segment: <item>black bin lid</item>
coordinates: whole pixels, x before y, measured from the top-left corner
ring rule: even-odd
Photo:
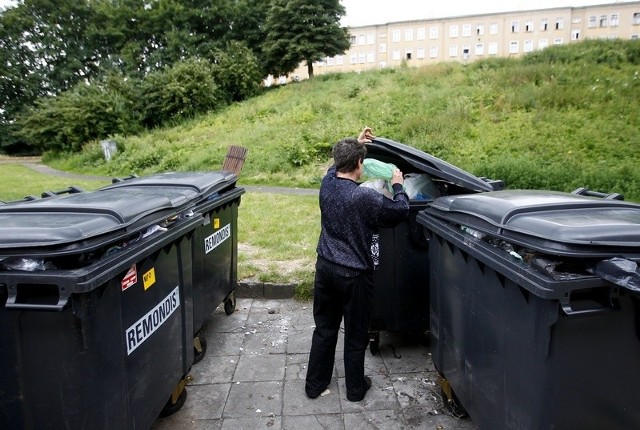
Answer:
[[[193,172],[165,173],[121,181],[93,192],[83,192],[0,205],[0,255],[60,255],[82,252],[100,247],[170,218],[197,209],[199,202],[207,202],[217,196],[220,191],[233,188],[238,176],[230,172]]]
[[[628,254],[634,256],[640,254],[640,205],[622,201],[601,199],[560,192],[533,190],[511,190],[476,194],[447,196],[435,199],[420,216],[433,216],[453,223],[467,226],[473,229],[531,249],[551,254],[576,257],[605,257]]]
[[[453,165],[445,161],[417,149],[395,141],[383,138],[375,138],[371,143],[367,144],[367,153],[374,158],[387,162],[399,164],[396,160],[399,159],[410,165],[419,171],[449,182],[473,192],[484,192],[500,190],[504,188],[504,183],[501,181],[494,181],[480,178]]]
[[[234,186],[238,178],[236,174],[228,171],[218,171],[214,172],[176,172],[162,173],[143,177],[139,177],[123,180],[102,188],[98,191],[126,188],[128,190],[139,190],[142,192],[148,192],[154,189],[172,189],[186,196],[196,203],[204,199],[208,198],[216,193]]]
[[[190,195],[171,189],[158,188],[153,193],[136,190],[123,191],[118,189],[73,194],[0,206],[0,251],[17,248],[24,249],[69,244],[94,238],[104,240],[103,235],[110,233],[130,234],[151,225],[159,223],[193,206]]]

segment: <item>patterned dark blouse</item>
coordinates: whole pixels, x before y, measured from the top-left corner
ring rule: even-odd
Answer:
[[[377,267],[379,253],[377,240],[380,227],[392,226],[407,218],[409,211],[409,200],[401,184],[393,184],[394,197],[390,199],[374,189],[363,187],[351,180],[337,177],[334,165],[328,171],[321,184],[319,196],[321,215],[321,231],[317,249],[318,255],[331,262],[350,268],[360,270],[373,270]]]

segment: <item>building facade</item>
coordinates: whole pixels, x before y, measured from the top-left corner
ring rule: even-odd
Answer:
[[[314,63],[314,74],[361,71],[387,67],[396,67],[402,64],[417,67],[447,61],[467,62],[494,57],[516,57],[553,45],[565,44],[588,39],[607,38],[638,39],[640,35],[640,1],[624,3],[616,3],[579,7],[562,7],[537,10],[521,11],[408,21],[349,28],[351,45],[345,54],[326,58],[322,61]],[[308,79],[306,63],[301,65],[290,75],[291,79]]]

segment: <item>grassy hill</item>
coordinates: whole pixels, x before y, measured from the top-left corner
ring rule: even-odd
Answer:
[[[414,146],[479,175],[505,180],[508,188],[537,188],[569,191],[584,186],[601,191],[615,191],[625,194],[627,200],[640,201],[640,153],[637,149],[640,131],[640,41],[587,41],[577,44],[553,47],[521,59],[490,59],[469,64],[445,63],[418,68],[385,69],[360,73],[322,75],[311,80],[267,90],[258,97],[182,124],[132,137],[114,136],[120,151],[110,163],[104,162],[98,142],[87,144],[81,154],[51,156],[45,158],[50,165],[70,171],[112,175],[144,174],[173,170],[207,170],[219,168],[229,145],[241,145],[250,148],[242,176],[242,183],[306,187],[317,187],[329,157],[331,145],[342,137],[355,135],[364,124],[373,127],[376,134]]]
[[[169,170],[219,170],[229,145],[241,145],[250,148],[242,173],[240,184],[260,184],[317,188],[329,160],[330,146],[343,137],[356,135],[364,124],[374,127],[376,134],[414,146],[476,174],[504,180],[509,188],[536,188],[568,191],[585,186],[594,190],[624,193],[627,200],[640,201],[640,102],[640,41],[589,41],[583,43],[549,48],[522,59],[496,59],[467,64],[448,63],[418,68],[387,69],[368,72],[319,76],[312,80],[267,90],[260,96],[182,124],[131,137],[114,136],[120,150],[110,163],[105,162],[98,142],[88,143],[80,154],[46,154],[45,161],[53,167],[74,172],[110,176],[140,175]],[[275,282],[297,282],[299,297],[310,297],[316,246],[319,230],[319,214],[316,197],[246,193],[239,210],[239,278]],[[19,166],[0,168],[0,199],[13,199],[45,189],[59,189],[72,184],[91,189],[103,185],[100,181],[81,183],[60,178],[46,177]]]

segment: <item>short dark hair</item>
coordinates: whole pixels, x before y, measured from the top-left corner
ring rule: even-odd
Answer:
[[[336,168],[336,170],[342,173],[347,173],[356,170],[360,161],[363,161],[366,156],[367,150],[365,144],[358,142],[358,140],[354,138],[346,138],[333,145],[332,154]]]

